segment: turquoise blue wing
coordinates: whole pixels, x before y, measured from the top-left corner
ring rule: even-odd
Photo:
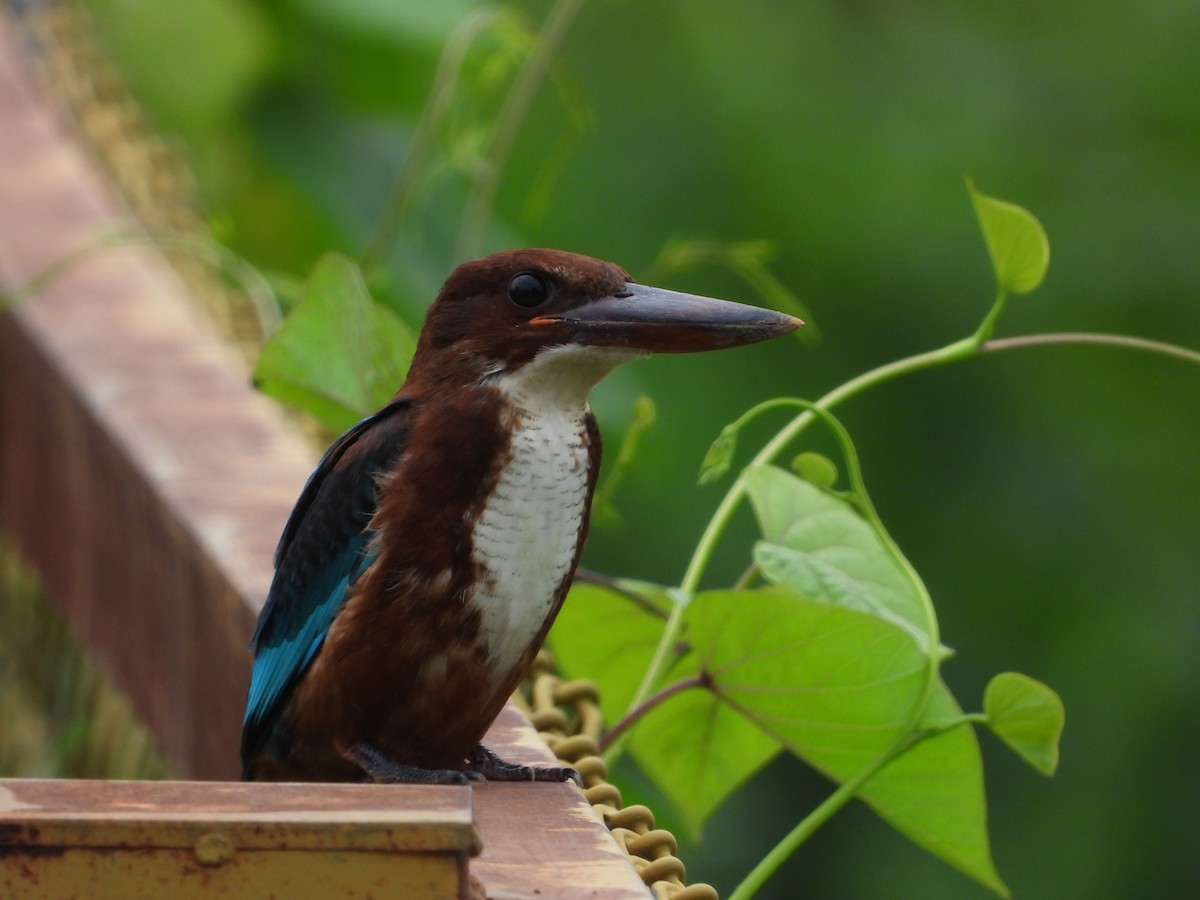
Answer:
[[[371,534],[369,523],[375,511],[377,478],[397,464],[405,449],[407,401],[397,401],[353,427],[329,448],[310,477],[286,525],[276,552],[274,578],[251,643],[254,659],[244,719],[241,752],[244,775],[248,777],[276,727],[294,685],[320,651],[329,628],[358,576],[374,562],[368,551]]]

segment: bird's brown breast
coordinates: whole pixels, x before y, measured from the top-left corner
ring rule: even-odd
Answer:
[[[331,625],[322,649],[296,688],[293,729],[298,747],[311,746],[332,735],[343,750],[363,740],[397,760],[427,768],[459,768],[525,675],[564,598],[584,538],[599,438],[585,406],[576,417],[516,407],[480,391],[440,404],[439,422],[455,421],[458,427],[425,436],[418,411],[403,464],[380,482],[378,512],[372,521],[379,556],[359,580]],[[327,769],[349,779],[357,774],[330,751]]]

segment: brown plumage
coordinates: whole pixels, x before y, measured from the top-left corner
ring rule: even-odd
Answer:
[[[483,734],[525,674],[563,602],[583,544],[599,466],[600,436],[585,399],[590,388],[619,363],[652,352],[682,352],[742,344],[790,331],[800,322],[775,312],[636,286],[618,266],[563,251],[519,249],[460,266],[449,278],[427,316],[407,380],[388,406],[350,431],[329,449],[300,498],[277,550],[276,576],[253,641],[256,654],[242,747],[245,778],[300,780],[461,780],[478,777],[562,779],[574,774],[564,769],[533,770],[499,762],[477,746]]]

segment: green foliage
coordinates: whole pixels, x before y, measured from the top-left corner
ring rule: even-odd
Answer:
[[[306,410],[330,429],[341,432],[381,406],[401,385],[416,346],[413,332],[391,310],[371,300],[357,265],[339,254],[328,254],[320,259],[309,276],[299,300],[276,333],[264,345],[253,375],[261,390],[290,405]]]
[[[1099,19],[1062,2],[1041,8],[1037,24],[967,4],[886,11],[799,4],[782,14],[761,4],[587,4],[587,26],[554,43],[546,101],[507,116],[523,130],[507,158],[494,152],[505,94],[539,38],[521,6],[501,5],[501,21],[467,15],[457,3],[414,12],[377,3],[301,0],[242,6],[268,12],[273,33],[251,57],[202,140],[188,141],[206,207],[229,219],[235,249],[263,265],[303,270],[320,247],[362,248],[375,229],[401,154],[396,227],[382,227],[367,271],[391,276],[377,295],[412,318],[459,256],[465,195],[490,178],[471,214],[487,245],[567,246],[617,259],[643,280],[704,278],[702,293],[735,296],[761,262],[780,285],[800,285],[838,341],[835,351],[784,363],[785,345],[688,363],[705,383],[704,403],[678,386],[668,362],[619,373],[594,394],[600,416],[653,389],[671,423],[645,437],[631,488],[649,465],[651,490],[608,491],[624,514],[622,531],[593,530],[587,565],[672,581],[680,542],[709,494],[689,491],[688,435],[714,432],[733,405],[862,373],[821,399],[830,408],[903,374],[1037,342],[989,341],[999,305],[972,338],[874,370],[879,354],[941,340],[978,284],[970,231],[961,227],[954,176],[966,167],[1037,203],[1061,237],[1052,288],[1101,327],[1189,334],[1196,325],[1194,111],[1199,100],[1194,11],[1120,2]],[[1194,555],[1187,552],[1196,509],[1185,478],[1198,426],[1184,415],[1194,383],[1132,366],[1124,354],[1064,355],[972,369],[968,379],[927,378],[877,397],[854,417],[856,439],[872,449],[871,478],[887,486],[889,523],[915,558],[932,561],[955,608],[956,677],[987,679],[971,649],[986,642],[992,656],[1035,665],[1072,698],[1077,751],[1053,793],[1033,779],[1009,782],[990,810],[1007,876],[1022,890],[1089,899],[1175,891],[1193,853],[1183,807],[1139,773],[1172,769],[1185,788],[1196,720],[1188,623],[1194,618]],[[750,516],[731,522],[746,487],[734,460],[740,429],[735,426],[706,483],[734,474],[676,595],[641,587],[656,611],[597,586],[577,586],[552,635],[567,670],[600,680],[607,721],[623,725],[609,756],[639,750],[681,706],[711,704],[711,692],[693,686],[632,717],[689,671],[675,652],[691,608],[670,601],[692,595],[707,572],[738,571],[751,559]],[[814,880],[804,860],[805,895],[961,896],[962,886],[897,858],[896,843],[844,829],[826,836],[835,858],[855,852],[872,862]],[[1046,245],[1008,204],[973,197],[1001,295],[1040,284]],[[720,812],[708,827],[714,848],[684,850],[691,875],[716,881],[737,877],[748,843],[780,824],[778,803],[755,809],[755,829]],[[868,780],[875,786],[902,775],[924,747],[974,737],[964,725],[927,737]],[[967,719],[1029,736],[1045,764],[1046,718],[1021,724],[989,709]],[[755,454],[754,469],[782,455],[815,417],[802,413]],[[1089,341],[1197,360],[1195,352],[1130,338],[1088,336]],[[153,89],[147,97],[160,124],[191,107]],[[603,642],[617,646],[636,628],[638,648],[606,668]],[[702,240],[657,246],[682,228],[724,249],[705,254]],[[124,56],[174,46],[151,35],[149,49],[133,47],[108,27]],[[1025,326],[1060,312],[1042,303],[1021,308]],[[138,86],[186,70],[142,65]],[[173,3],[95,2],[98,17],[114,6],[175,8]],[[1098,797],[1094,785],[1128,778],[1128,791]],[[225,79],[202,61],[188,77]],[[955,427],[929,429],[928,418],[949,415]],[[850,515],[864,514],[860,493],[850,491]],[[1132,723],[1115,736],[1107,726],[1115,715]],[[210,16],[187,21],[193,35]]]
[[[980,750],[973,730],[961,724],[967,720],[945,684],[938,680],[929,696],[920,725],[919,738],[904,752],[896,755],[862,787],[861,797],[887,821],[919,845],[1003,897],[1009,892],[997,873],[992,860],[986,817],[987,808]]]
[[[30,570],[20,563],[12,547],[0,541],[0,647],[0,772],[5,777],[151,779],[169,778],[171,774],[152,737],[125,697],[64,625]]]
[[[336,4],[317,0],[294,0],[295,4],[316,20],[325,22],[338,31],[400,42],[424,44],[437,47],[447,40],[461,21],[475,9],[476,5],[468,0],[443,0],[437,3],[381,3],[376,0],[340,0]]]
[[[983,233],[1000,291],[1022,294],[1035,290],[1043,281],[1049,262],[1049,243],[1043,228],[1036,218],[1020,206],[982,194],[968,179],[968,190]]]
[[[928,678],[927,657],[904,629],[876,616],[806,598],[802,593],[759,591],[752,595],[715,592],[698,595],[685,616],[689,636],[712,679],[715,700],[729,705],[781,741],[785,747],[837,781],[847,781],[910,739],[915,709],[921,708]],[[862,796],[898,829],[986,884],[995,886],[984,824],[982,770],[975,744],[950,735],[910,751],[906,777],[886,778],[882,773],[863,787]],[[690,729],[699,748],[724,740],[714,729]],[[923,716],[916,728],[927,725]]]
[[[738,696],[726,693],[726,687],[742,686],[751,693],[759,685],[786,690],[791,683],[765,679],[751,666],[760,651],[770,654],[771,646],[755,646],[747,629],[763,622],[768,600],[759,592],[700,593],[687,607],[685,634],[691,649],[674,664],[670,675],[676,684],[696,684],[668,697],[654,710],[654,727],[636,728],[627,746],[640,768],[656,782],[695,834],[726,799],[781,751],[785,743],[753,709],[738,708]],[[730,626],[727,634],[713,634],[712,628]],[[650,660],[649,655],[643,660],[642,673]]]
[[[776,255],[776,249],[770,241],[754,240],[723,242],[672,238],[663,245],[647,277],[653,281],[666,281],[679,275],[709,266],[723,267],[734,273],[752,289],[763,304],[788,313],[806,322],[806,327],[795,332],[796,337],[808,344],[818,343],[821,335],[813,320],[813,315],[798,295],[770,271],[769,264]]]
[[[1057,768],[1059,755],[1058,744],[1064,726],[1065,714],[1062,702],[1056,693],[1045,685],[1019,673],[1003,673],[994,677],[985,691],[984,706],[989,728],[1036,770],[1046,775],[1053,775]]]
[[[815,402],[782,398],[760,404],[723,429],[701,464],[701,484],[714,482],[731,468],[741,428],[769,409],[794,406],[804,410],[743,469],[708,527],[678,592],[639,586],[637,606],[590,586],[574,590],[553,639],[566,666],[582,659],[596,676],[613,680],[618,698],[633,698],[614,730],[613,754],[626,747],[696,831],[737,788],[784,748],[842,785],[758,865],[733,896],[750,895],[829,815],[856,794],[910,839],[1002,896],[1008,893],[990,858],[981,756],[971,723],[985,723],[1030,764],[1049,775],[1056,766],[1063,707],[1053,690],[1022,675],[1000,675],[988,687],[985,713],[965,715],[941,677],[940,664],[949,653],[941,646],[932,602],[920,578],[884,528],[866,491],[856,451],[846,430],[829,412],[831,406],[868,388],[910,372],[977,354],[1012,290],[1031,290],[1041,279],[1049,250],[1036,254],[1040,225],[1024,210],[972,192],[995,267],[1001,293],[973,338],[865,373]],[[754,565],[770,588],[692,593],[732,506],[742,495],[750,499],[762,536],[753,549]],[[819,419],[830,427],[843,450],[851,484],[846,499],[827,491],[837,478],[837,466],[820,455],[801,456],[797,468],[812,475],[810,481],[766,463],[808,424]],[[649,666],[635,691],[633,671]],[[655,727],[635,727],[641,718],[653,718]],[[599,646],[588,649],[579,642],[584,634]]]
[[[684,650],[676,654],[662,700],[650,699],[655,726],[637,730],[627,748],[697,830],[726,798],[784,747],[839,782],[896,757],[897,770],[886,767],[863,785],[861,796],[898,830],[987,886],[1005,892],[992,864],[986,831],[982,770],[976,739],[961,724],[963,717],[943,683],[934,683],[920,606],[882,542],[870,539],[871,527],[843,502],[780,470],[765,468],[752,471],[748,487],[768,539],[810,558],[801,575],[778,578],[787,589],[703,592],[686,604],[683,613]],[[638,672],[646,665],[665,618],[585,584],[573,590],[554,643],[561,657],[615,688],[620,699],[631,696]],[[667,593],[657,588],[660,607]]]
[[[571,672],[594,680],[603,687],[600,696],[601,710],[607,723],[616,723],[632,703],[644,673],[652,658],[673,602],[666,589],[656,585],[621,579],[611,585],[601,585],[577,578],[556,622],[554,647],[560,658],[567,661]]]
[[[230,0],[192,0],[184,17],[174,5],[133,0],[95,0],[101,32],[111,51],[122,61],[124,76],[153,109],[161,127],[182,132],[197,140],[229,115],[265,71],[274,52],[272,34],[261,11],[251,5]]]
[[[886,620],[908,633],[923,653],[929,650],[928,615],[921,595],[874,529],[845,502],[778,468],[762,466],[746,473],[746,489],[758,518],[763,538],[754,548],[754,559],[767,579],[812,600],[840,605],[869,613]]]

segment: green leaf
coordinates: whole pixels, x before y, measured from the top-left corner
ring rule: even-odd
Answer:
[[[1000,290],[1021,294],[1033,291],[1043,281],[1049,262],[1049,244],[1046,234],[1039,221],[1028,211],[1014,204],[991,197],[978,191],[968,178],[967,185],[986,243]]]
[[[875,616],[774,589],[762,591],[717,591],[698,594],[685,611],[686,636],[713,689],[707,705],[692,692],[666,702],[680,720],[665,728],[657,710],[629,742],[640,764],[657,775],[660,785],[694,817],[704,812],[708,796],[692,798],[671,783],[681,779],[714,777],[709,770],[748,740],[740,734],[726,746],[723,732],[730,721],[711,708],[713,703],[727,706],[816,768],[841,782],[854,776],[906,738],[924,694],[929,660],[905,630]],[[860,795],[887,821],[918,844],[1000,894],[1005,892],[991,861],[987,835],[981,760],[972,730],[962,726],[921,742],[869,780]],[[962,716],[946,688],[938,681],[920,725],[946,723]],[[669,762],[648,757],[648,745],[662,745],[663,739],[642,733],[683,729],[692,738],[690,747],[676,740]],[[682,720],[685,711],[696,718],[690,728]]]
[[[254,372],[255,381],[265,393],[311,413],[332,430],[339,433],[386,403],[402,383],[415,348],[415,337],[406,324],[389,309],[371,300],[356,264],[339,254],[321,256],[306,282],[300,299],[278,330],[264,346]]]
[[[788,591],[770,589],[751,591],[716,591],[697,594],[685,613],[688,640],[724,701],[741,709],[761,727],[779,737],[804,758],[840,778],[851,774],[880,755],[904,728],[921,697],[928,660],[905,632],[878,618],[857,611],[812,600]]]
[[[745,718],[717,705],[710,693],[694,689],[671,700],[653,712],[655,723],[652,728],[635,728],[628,749],[646,773],[657,782],[695,833],[727,796],[780,751],[779,743]],[[620,580],[617,585],[641,598],[636,601],[602,585],[575,583],[548,637],[560,669],[569,676],[595,679],[603,688],[599,702],[607,726],[611,726],[625,714],[651,661],[673,600],[666,588],[642,582]],[[695,654],[685,653],[670,673],[671,682],[696,675]]]
[[[915,586],[873,529],[848,503],[781,469],[765,466],[746,472],[746,487],[766,539],[755,546],[754,557],[765,579],[787,587],[809,599],[839,605],[874,614],[906,630],[922,649],[929,645],[927,614]]]
[[[672,602],[665,589],[657,585],[621,580],[617,585],[640,599],[598,585],[578,582],[573,585],[548,637],[559,668],[570,677],[592,679],[602,686],[600,704],[605,723],[610,727],[625,714],[652,659]]]
[[[916,843],[1003,897],[1010,895],[991,859],[986,819],[986,802],[982,760],[975,730],[964,724],[923,740],[878,773],[865,785],[861,796],[886,821]],[[928,727],[962,718],[962,711],[944,683],[938,680],[921,726]]]
[[[635,728],[627,748],[644,772],[653,779],[679,812],[694,837],[699,837],[702,826],[724,801],[783,750],[780,741],[759,728],[755,723],[705,689],[693,688],[674,696],[652,712],[653,721],[646,727]],[[674,674],[675,681],[697,673],[694,654]]]
[[[1027,676],[1017,673],[1002,673],[993,678],[985,690],[984,707],[990,729],[1023,759],[1038,771],[1046,775],[1053,775],[1057,767],[1059,755],[1058,743],[1064,726],[1065,712],[1061,699],[1051,688]]]

